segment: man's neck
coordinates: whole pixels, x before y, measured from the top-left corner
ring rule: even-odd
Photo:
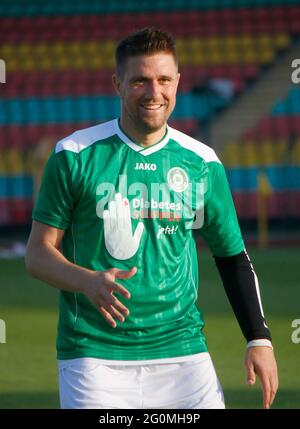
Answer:
[[[167,130],[167,124],[165,124],[165,126],[158,130],[150,133],[139,133],[138,130],[132,128],[127,126],[122,120],[122,118],[121,118],[119,123],[122,130],[132,141],[144,147],[148,147],[158,143],[159,142],[163,139],[166,134]]]

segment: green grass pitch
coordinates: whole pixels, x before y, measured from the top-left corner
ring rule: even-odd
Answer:
[[[0,408],[59,408],[55,344],[57,317],[58,292],[36,280],[32,279],[26,274],[23,261],[19,260],[0,260],[0,319],[4,320],[6,325],[6,343],[0,345]],[[279,370],[280,387],[273,408],[300,408],[300,344],[294,344],[291,339],[293,329],[290,325],[294,319],[300,319],[300,278],[299,273],[300,249],[277,249],[261,251],[249,248],[249,254],[254,264],[259,280],[265,314],[272,333]],[[204,313],[206,325],[205,330],[209,349],[224,391],[227,408],[261,408],[262,400],[259,379],[253,387],[246,386],[246,373],[243,363],[244,359],[245,343],[227,299],[212,258],[205,250],[199,253],[200,284],[199,291],[199,304]]]

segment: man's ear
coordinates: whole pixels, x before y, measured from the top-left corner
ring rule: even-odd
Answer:
[[[112,75],[112,80],[113,86],[117,94],[121,97],[121,92],[120,85],[121,87],[121,82],[117,75],[115,74]]]
[[[181,77],[180,73],[177,73],[177,87],[178,89],[178,85],[180,80],[180,75]]]

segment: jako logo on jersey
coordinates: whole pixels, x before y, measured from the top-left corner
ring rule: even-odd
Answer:
[[[176,192],[182,192],[186,190],[188,186],[189,182],[188,177],[186,173],[182,168],[178,167],[173,167],[175,168],[170,169],[167,176],[168,183],[171,189],[175,191]]]
[[[146,163],[136,163],[134,170],[144,170],[155,171],[157,168],[156,164]]]

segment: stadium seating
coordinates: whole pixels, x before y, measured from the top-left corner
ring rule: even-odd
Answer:
[[[217,113],[227,107],[240,92],[247,91],[249,82],[259,78],[265,67],[272,66],[282,51],[286,50],[300,31],[300,6],[298,0],[206,0],[202,1],[166,0],[136,2],[132,0],[101,2],[97,0],[54,0],[50,2],[41,2],[37,0],[19,1],[2,0],[0,4],[0,19],[1,33],[0,56],[7,62],[7,84],[0,84],[0,150],[3,158],[0,164],[0,225],[12,222],[20,223],[28,221],[32,202],[34,165],[31,161],[35,148],[41,138],[48,137],[54,141],[75,130],[107,120],[119,114],[119,101],[114,92],[110,79],[114,69],[114,51],[117,40],[136,28],[153,25],[172,32],[176,38],[182,74],[176,108],[169,123],[193,136],[204,124],[213,120]],[[291,134],[299,136],[300,127],[297,118],[300,114],[299,94],[292,91],[286,99],[274,105],[271,117],[263,118],[255,130],[246,130],[243,139],[248,140],[244,150],[248,157],[241,158],[237,148],[240,141],[228,146],[225,156],[228,161],[229,175],[238,203],[238,209],[241,216],[255,215],[256,170],[261,159],[266,167],[273,159],[273,146],[280,148],[282,144],[279,140],[288,139]],[[208,83],[218,80],[227,81],[232,87],[232,97],[226,97],[222,92],[207,90]],[[240,190],[246,190],[254,193],[249,200],[241,195]],[[281,174],[278,169],[275,174],[270,170],[273,182]],[[278,205],[270,203],[272,213],[276,215]],[[261,152],[256,153],[258,141],[261,145]]]
[[[67,16],[76,14],[95,14],[142,12],[172,11],[191,10],[220,10],[227,8],[241,7],[243,8],[267,6],[278,7],[281,9],[283,5],[297,5],[299,0],[241,0],[237,2],[236,0],[204,0],[200,2],[197,0],[190,0],[187,2],[184,0],[173,0],[170,4],[169,0],[159,0],[155,2],[151,0],[144,0],[138,3],[134,0],[127,0],[123,3],[118,0],[111,0],[106,3],[95,0],[90,0],[88,3],[83,0],[53,0],[49,3],[41,3],[40,0],[28,0],[24,9],[24,2],[15,2],[12,4],[10,0],[2,0],[0,10],[1,16],[14,16],[18,17],[29,16],[53,16],[58,15]]]
[[[268,216],[272,218],[300,217],[300,122],[299,107],[300,91],[296,86],[292,86],[285,100],[276,102],[269,116],[261,119],[254,129],[247,130],[240,140],[227,145],[222,158],[227,168],[228,179],[236,202],[238,212],[241,218],[254,218],[257,214],[258,176],[261,172],[265,172],[270,188],[270,195],[267,202]]]

